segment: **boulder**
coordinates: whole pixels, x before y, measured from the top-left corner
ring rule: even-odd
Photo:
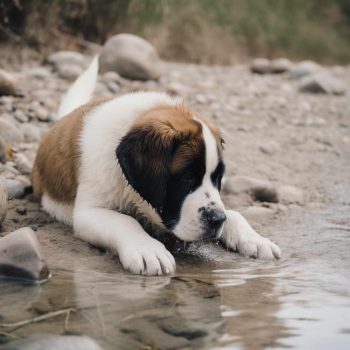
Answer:
[[[11,233],[0,239],[0,275],[11,278],[35,281],[43,281],[49,277],[49,270],[41,255],[39,244],[34,231],[30,227],[25,227]]]
[[[228,178],[223,184],[223,191],[229,194],[249,193],[255,200],[267,202],[278,202],[276,188],[268,181],[253,178],[245,176],[233,176]]]
[[[16,81],[12,75],[1,69],[0,70],[0,95],[15,95],[17,90],[17,85]]]
[[[157,80],[161,74],[161,62],[154,46],[142,38],[131,34],[120,34],[112,37],[107,41],[102,49],[99,60],[101,72],[115,71],[122,76],[129,79],[142,80]]]
[[[335,77],[327,72],[319,72],[306,76],[302,79],[299,88],[300,92],[321,93],[328,94],[341,95],[345,94],[346,90],[346,84],[341,80]]]

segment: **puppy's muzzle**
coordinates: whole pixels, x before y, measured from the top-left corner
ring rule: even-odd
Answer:
[[[224,211],[220,209],[212,208],[206,208],[206,209],[202,211],[202,220],[201,220],[204,225],[206,229],[203,238],[208,239],[213,239],[218,238],[218,233],[220,233],[222,227],[226,219],[226,215]]]

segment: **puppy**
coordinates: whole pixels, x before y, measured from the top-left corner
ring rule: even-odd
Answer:
[[[280,251],[277,245],[256,233],[239,213],[225,209],[220,196],[221,181],[225,170],[221,135],[214,124],[188,107],[179,99],[171,97],[164,93],[148,92],[131,93],[112,99],[103,99],[86,103],[90,98],[97,78],[98,62],[96,57],[85,73],[75,82],[63,99],[58,114],[60,119],[51,128],[39,147],[33,171],[33,188],[35,197],[41,200],[44,210],[58,220],[73,226],[75,235],[93,245],[105,248],[117,254],[124,268],[135,274],[157,275],[174,273],[176,267],[174,258],[161,241],[166,242],[170,235],[184,241],[221,239],[225,246],[246,256],[269,259],[280,258]]]

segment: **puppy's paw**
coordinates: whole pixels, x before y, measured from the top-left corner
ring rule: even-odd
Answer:
[[[281,250],[277,245],[268,239],[259,235],[249,224],[244,217],[240,214],[231,210],[226,211],[227,218],[222,239],[226,246],[231,249],[237,251],[244,256],[263,259],[281,259]]]
[[[119,250],[119,256],[122,266],[127,270],[135,274],[140,274],[150,276],[168,274],[174,273],[176,266],[175,260],[171,253],[168,251],[162,243],[150,237],[141,241],[133,242],[128,242]]]

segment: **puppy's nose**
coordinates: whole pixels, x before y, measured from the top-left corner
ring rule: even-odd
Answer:
[[[219,209],[215,209],[211,208],[212,209],[208,209],[207,214],[207,218],[209,226],[213,229],[218,229],[223,224],[226,219],[226,216],[224,211]]]

